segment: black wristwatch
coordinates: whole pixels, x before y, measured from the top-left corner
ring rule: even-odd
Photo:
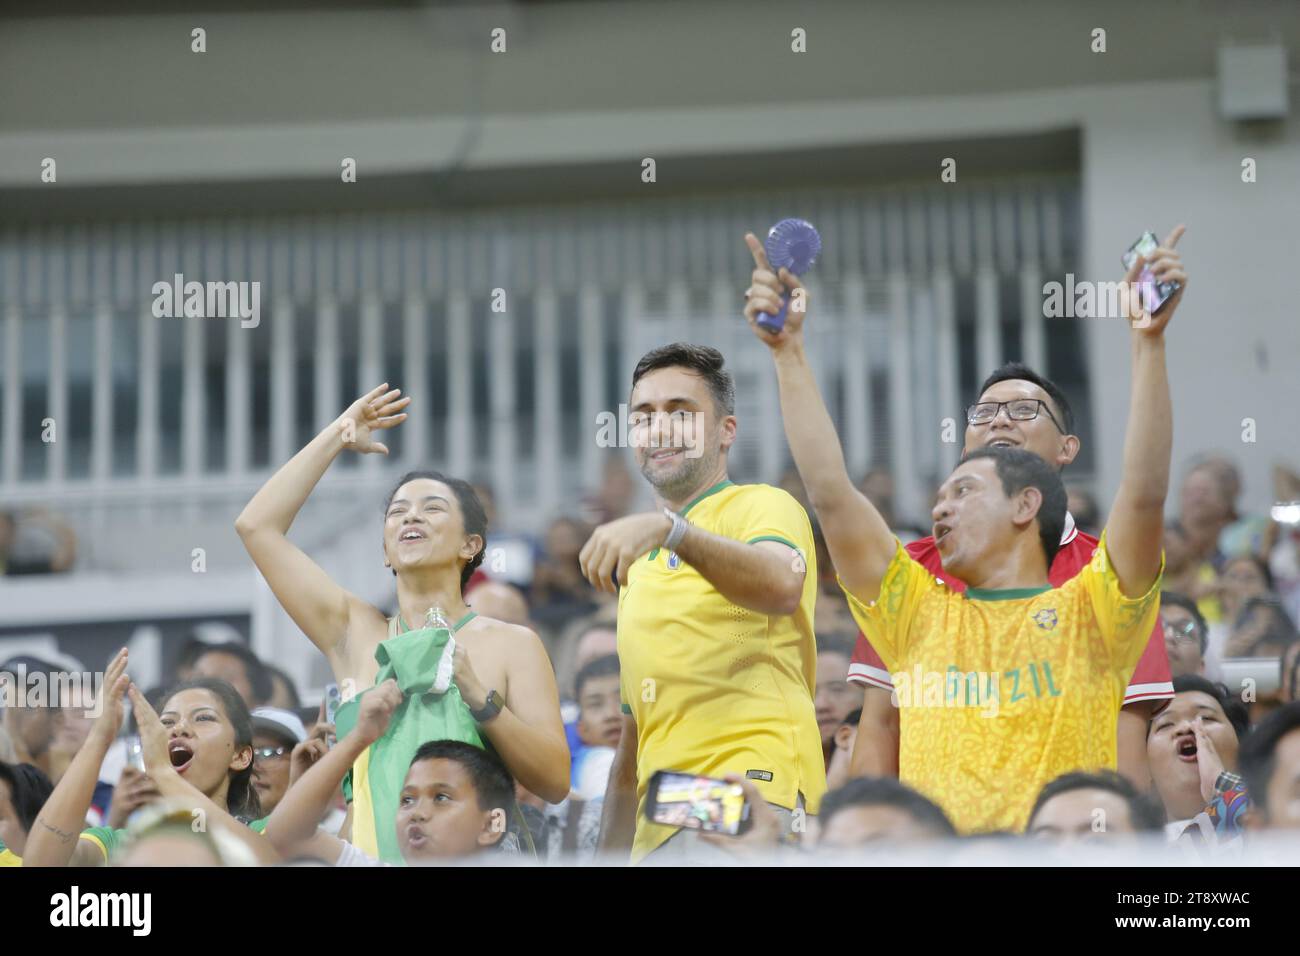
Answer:
[[[472,717],[478,724],[484,724],[499,714],[505,705],[504,700],[496,690],[491,690],[487,696],[483,709],[470,711]]]

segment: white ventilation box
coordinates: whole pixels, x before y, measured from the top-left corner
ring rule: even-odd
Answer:
[[[1218,84],[1220,112],[1225,119],[1234,120],[1282,119],[1286,116],[1289,108],[1286,49],[1280,44],[1245,46],[1223,46],[1218,49]]]

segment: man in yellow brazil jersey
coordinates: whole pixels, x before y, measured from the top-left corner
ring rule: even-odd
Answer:
[[[771,350],[777,371],[786,435],[855,618],[887,666],[900,700],[899,778],[942,806],[960,833],[1024,829],[1038,790],[1066,771],[1116,768],[1116,724],[1129,678],[1140,659],[1158,610],[1163,510],[1171,458],[1172,418],[1163,336],[1187,282],[1175,245],[1183,230],[1180,226],[1146,260],[1136,259],[1125,283],[1133,290],[1145,265],[1158,280],[1182,283],[1178,291],[1152,316],[1128,295],[1123,302],[1131,326],[1132,388],[1120,487],[1093,560],[1059,588],[1050,587],[1047,573],[1061,541],[1067,497],[1057,472],[1034,453],[1011,447],[990,447],[967,453],[940,488],[932,511],[933,533],[945,573],[967,584],[964,594],[953,590],[910,557],[870,501],[849,480],[841,448],[803,348],[808,293],[786,269],[775,275],[757,238],[746,236],[755,264],[744,312],[755,333]],[[758,313],[776,314],[788,289],[793,301],[782,331],[772,334],[755,324]],[[1000,402],[995,416],[1016,412]]]
[[[802,833],[805,814],[814,814],[825,787],[825,770],[813,700],[816,672],[813,618],[817,578],[813,537],[807,514],[789,493],[769,485],[736,485],[728,479],[727,458],[737,432],[734,383],[717,349],[678,343],[657,349],[642,357],[633,374],[629,413],[629,442],[660,506],[650,513],[627,516],[597,528],[579,555],[584,573],[596,587],[619,593],[618,646],[624,725],[606,789],[600,846],[605,852],[630,852],[634,863],[653,853],[655,863],[705,858],[724,853],[697,838],[698,832],[652,823],[645,816],[647,786],[654,771],[665,770],[718,778],[731,771],[752,781],[792,833]]]

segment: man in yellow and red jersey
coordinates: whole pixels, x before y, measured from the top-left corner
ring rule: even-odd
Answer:
[[[698,840],[698,832],[654,823],[646,817],[648,783],[657,770],[719,778],[731,772],[751,780],[790,831],[800,832],[798,812],[815,813],[825,786],[825,769],[813,699],[817,668],[813,618],[817,581],[813,536],[807,513],[788,492],[764,484],[736,485],[727,478],[727,454],[735,439],[734,384],[717,349],[678,343],[653,350],[641,359],[633,374],[629,440],[662,509],[619,519],[598,527],[579,555],[584,573],[598,589],[619,589],[618,646],[624,725],[609,776],[602,819],[601,848],[608,853],[629,848],[634,863],[654,852],[656,862],[688,862],[725,853]]]
[[[978,401],[967,410],[964,453],[987,447],[1014,447],[1035,453],[1060,471],[1073,461],[1080,448],[1068,399],[1055,384],[1021,363],[1009,363],[992,372],[981,387]],[[1158,621],[1125,691],[1117,732],[1118,770],[1142,790],[1152,786],[1146,758],[1149,719],[1172,699],[1173,687],[1163,630]],[[898,775],[899,714],[891,699],[895,689],[883,662],[866,637],[859,633],[847,679],[867,687],[851,764],[852,775]],[[1067,512],[1059,548],[1049,568],[1049,582],[1058,588],[1089,563],[1099,541],[1075,527],[1073,517]],[[965,590],[965,584],[946,571],[932,535],[905,545],[910,556],[956,591]]]
[[[803,348],[807,293],[787,269],[774,275],[756,237],[746,236],[756,264],[744,314],[774,356],[787,438],[855,618],[890,672],[900,704],[899,778],[941,805],[961,832],[1024,828],[1040,787],[1066,771],[1116,767],[1116,722],[1125,691],[1156,619],[1162,563],[1160,546],[1172,440],[1172,412],[1165,366],[1164,332],[1187,283],[1175,246],[1181,226],[1146,260],[1138,258],[1126,279],[1131,289],[1144,265],[1159,278],[1183,285],[1155,316],[1125,298],[1132,329],[1133,383],[1122,481],[1105,531],[1088,566],[1056,589],[1047,575],[1061,543],[1067,499],[1057,471],[1036,454],[1014,447],[989,447],[968,454],[942,485],[932,514],[936,544],[945,572],[967,585],[964,593],[954,590],[911,558],[876,510],[849,480],[841,448]],[[778,312],[786,289],[800,290],[800,310],[792,309],[781,332],[773,334],[756,325],[757,314]]]

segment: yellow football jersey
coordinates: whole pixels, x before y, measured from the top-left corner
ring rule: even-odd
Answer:
[[[865,605],[845,589],[853,615],[890,670],[900,710],[899,778],[942,806],[961,833],[1024,829],[1040,788],[1064,772],[1115,767],[1117,718],[1129,679],[1142,654],[1158,613],[1160,578],[1138,599],[1125,598],[1106,553],[1104,533],[1091,562],[1062,586],[994,591],[972,588],[956,594],[912,559],[899,543],[875,602]]]
[[[814,814],[825,788],[825,771],[814,707],[816,656],[813,622],[817,577],[812,531],[806,512],[788,492],[766,485],[737,485],[725,480],[703,493],[681,512],[694,526],[714,534],[750,543],[775,539],[797,550],[806,567],[801,601],[792,616],[769,616],[737,606],[721,595],[703,576],[672,553],[658,549],[635,562],[620,593],[617,630],[622,698],[637,727],[638,813],[632,859],[638,861],[674,833],[675,828],[649,823],[644,816],[648,780],[660,769],[717,777],[729,771],[748,776],[769,802],[793,809],[801,793],[809,812]]]

